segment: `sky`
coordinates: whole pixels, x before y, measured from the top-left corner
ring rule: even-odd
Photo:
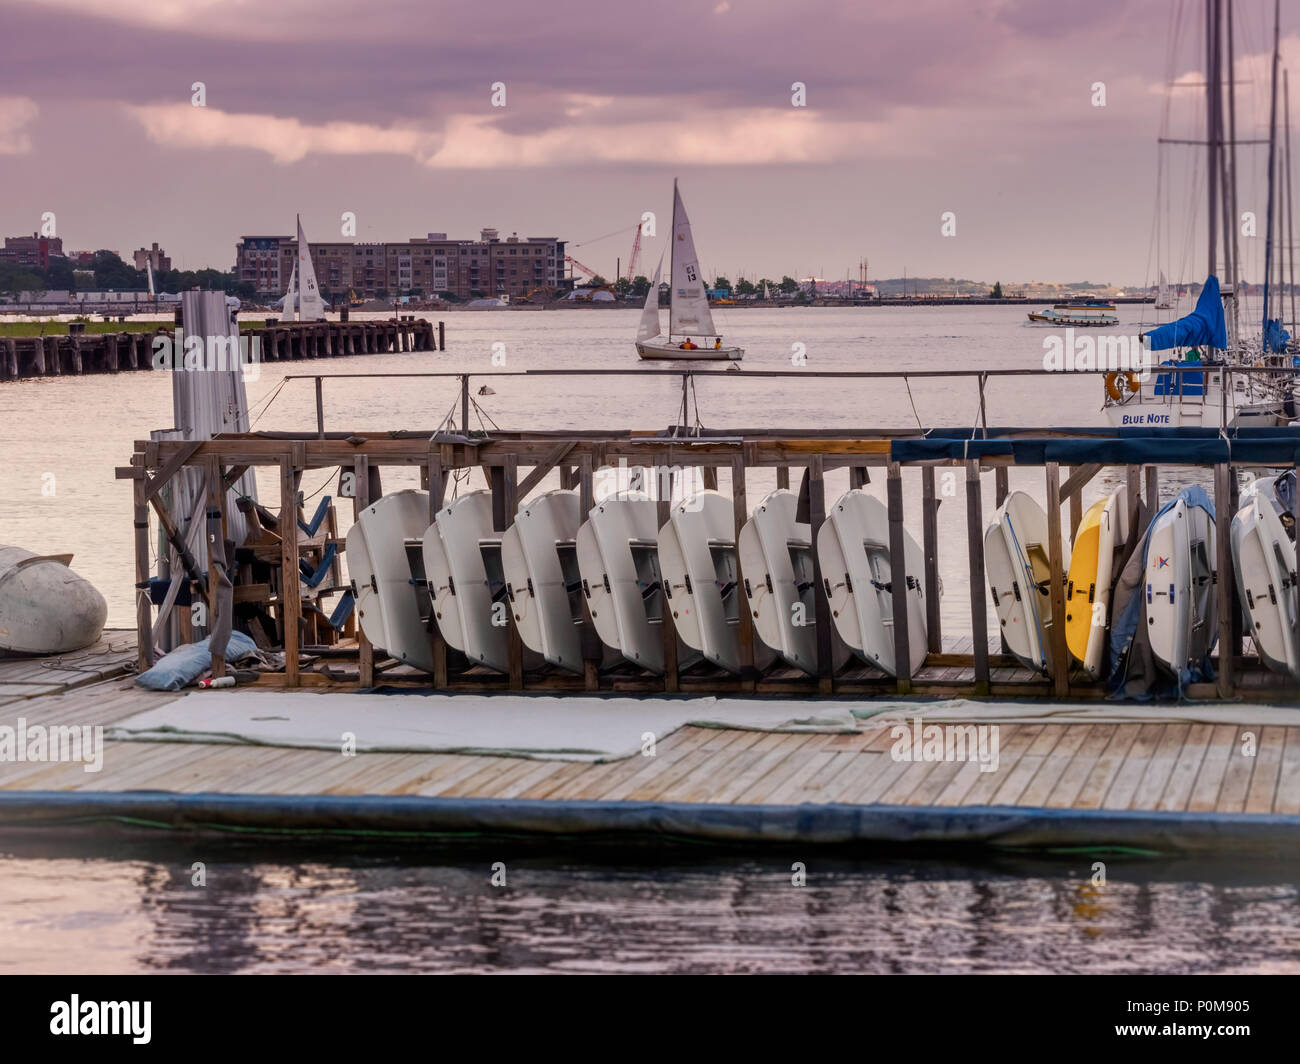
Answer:
[[[566,239],[575,258],[611,276],[645,211],[655,212],[657,236],[645,239],[641,272],[650,273],[668,228],[673,177],[678,177],[707,273],[842,278],[866,258],[870,275],[1147,283],[1159,268],[1191,280],[1204,266],[1202,169],[1194,148],[1156,145],[1158,136],[1199,137],[1202,4],[1195,0],[696,0],[450,3],[402,0],[0,0],[0,233],[31,234],[50,211],[66,250],[110,248],[124,254],[157,240],[180,268],[231,268],[241,234],[291,234],[297,212],[311,241],[339,239],[344,211],[356,214],[356,240],[401,240],[434,232],[476,238],[481,228]],[[1272,0],[1235,0],[1239,140],[1266,134]],[[1262,150],[1241,148],[1242,207],[1264,215]],[[1283,63],[1297,72],[1297,122],[1300,118],[1300,0],[1282,3]]]

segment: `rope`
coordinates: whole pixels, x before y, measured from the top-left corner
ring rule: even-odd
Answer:
[[[265,404],[255,417],[250,417],[250,429],[267,411],[288,382],[289,378],[285,377],[266,400]],[[252,412],[250,409],[250,416]]]
[[[918,413],[910,387],[910,383],[909,379],[905,374],[904,381],[912,411],[917,422],[918,429],[924,432],[924,427]]]

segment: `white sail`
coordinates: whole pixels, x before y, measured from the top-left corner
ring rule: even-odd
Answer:
[[[297,271],[297,263],[295,259],[292,269],[291,274],[283,301],[282,314],[283,318],[290,321],[299,321],[298,312]]]
[[[1159,281],[1157,299],[1155,305],[1157,309],[1170,309],[1172,304],[1168,284],[1162,271],[1159,275]]]
[[[699,265],[689,221],[675,180],[672,238],[672,263],[669,334],[696,337],[716,336],[701,269]]]
[[[297,271],[299,288],[298,297],[298,321],[319,321],[325,318],[324,308],[313,267],[309,248],[299,216],[297,230],[298,254]]]
[[[146,260],[148,283],[148,293],[151,300],[157,297],[152,266],[152,258],[147,258]]]
[[[640,342],[660,335],[659,290],[661,281],[662,255],[655,270],[650,289],[647,295],[640,320],[636,340]]]
[[[766,301],[768,298],[768,288],[765,280],[762,285],[761,294],[761,300]]]

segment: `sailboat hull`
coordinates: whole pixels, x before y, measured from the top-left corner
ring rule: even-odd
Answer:
[[[677,344],[662,340],[649,340],[636,342],[637,352],[642,359],[653,360],[724,361],[737,361],[743,358],[743,349],[738,347],[701,347],[694,349],[684,350]]]

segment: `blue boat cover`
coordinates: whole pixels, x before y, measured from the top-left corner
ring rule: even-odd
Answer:
[[[1215,516],[1214,505],[1205,489],[1198,484],[1184,489],[1157,512],[1146,527],[1138,547],[1129,558],[1112,595],[1110,638],[1110,689],[1113,697],[1146,700],[1158,697],[1182,697],[1187,683],[1207,681],[1215,676],[1209,654],[1217,640],[1217,632],[1212,634],[1204,659],[1193,668],[1181,668],[1176,676],[1170,676],[1166,670],[1156,667],[1150,649],[1145,620],[1146,597],[1143,592],[1151,529],[1161,517],[1181,499],[1188,507],[1200,507],[1206,511],[1213,523]]]
[[[1124,428],[1092,427],[1053,430],[1084,438],[1068,439],[1043,434],[1043,429],[1006,428],[976,429],[969,428],[933,429],[925,436],[891,440],[890,460],[899,463],[1010,457],[1016,464],[1041,465],[1048,461],[1063,464],[1214,464],[1231,460],[1271,466],[1293,466],[1300,463],[1300,428],[1286,427],[1233,428],[1224,433],[1211,427],[1184,427],[1137,426]]]
[[[1283,329],[1281,319],[1269,319],[1265,321],[1264,335],[1266,350],[1270,352],[1279,353],[1285,352],[1290,338],[1290,333]]]
[[[1225,350],[1227,346],[1226,326],[1217,276],[1210,274],[1202,288],[1195,308],[1190,314],[1146,332],[1143,336],[1152,351],[1166,350],[1177,347],[1205,346]]]

